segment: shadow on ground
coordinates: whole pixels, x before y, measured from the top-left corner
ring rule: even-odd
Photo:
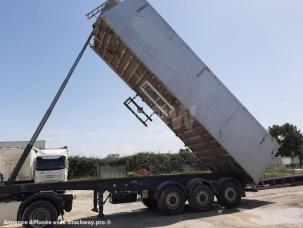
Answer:
[[[170,216],[166,216],[154,211],[145,208],[134,210],[130,212],[114,213],[107,215],[102,219],[97,216],[82,218],[72,222],[82,224],[80,227],[88,227],[89,224],[83,226],[83,223],[88,222],[94,222],[94,226],[98,223],[104,227],[118,228],[125,227],[139,228],[146,227],[160,227],[177,224],[182,221],[190,220],[207,218],[216,216],[220,216],[228,214],[237,213],[243,210],[247,210],[256,208],[273,203],[268,201],[263,201],[248,199],[243,199],[241,204],[238,208],[230,209],[224,209],[219,205],[215,203],[213,210],[206,212],[192,212],[187,204],[183,213],[179,215]],[[59,227],[70,227],[72,226],[66,225],[62,225]],[[79,227],[79,225],[76,226]]]

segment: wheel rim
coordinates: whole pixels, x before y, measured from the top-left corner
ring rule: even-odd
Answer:
[[[200,190],[196,195],[196,202],[197,202],[199,206],[204,207],[208,205],[210,200],[210,196],[209,196],[208,192],[204,191],[205,190]]]
[[[44,223],[42,222],[47,222],[51,220],[51,215],[49,211],[47,209],[43,208],[36,208],[30,213],[29,217],[29,221],[38,221],[38,224],[32,224],[32,227],[45,227],[48,225],[46,224],[39,224],[39,222]]]
[[[237,199],[237,192],[235,188],[231,187],[227,187],[225,190],[224,194],[225,198],[227,201],[232,203],[236,201]]]
[[[175,192],[171,192],[167,194],[166,199],[166,204],[168,208],[173,209],[177,209],[179,207],[181,200],[179,194]]]

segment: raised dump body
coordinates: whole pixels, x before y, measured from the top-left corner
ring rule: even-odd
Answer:
[[[231,172],[258,183],[264,172],[278,149],[278,145],[266,131],[190,48],[186,44],[155,10],[146,0],[124,0],[113,7],[114,3],[103,11],[94,26],[94,41],[92,47],[95,51],[142,99],[193,152],[197,153],[212,171]]]

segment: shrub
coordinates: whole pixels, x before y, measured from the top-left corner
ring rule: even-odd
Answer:
[[[97,165],[104,166],[116,166],[125,165],[128,172],[134,172],[136,169],[141,168],[147,169],[151,175],[156,175],[176,173],[197,172],[204,171],[206,170],[205,166],[196,155],[188,150],[180,150],[179,153],[163,153],[143,152],[135,154],[130,156],[126,156],[118,158],[106,157],[108,158],[97,158],[91,157],[89,158],[81,156],[73,156],[69,157],[69,179],[77,179],[85,177],[90,178],[95,178],[97,175]]]

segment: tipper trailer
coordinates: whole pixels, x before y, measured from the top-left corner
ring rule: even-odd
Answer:
[[[162,18],[146,0],[126,0],[122,2],[115,0],[109,0],[91,12],[87,16],[91,18],[98,15],[97,20],[93,26],[93,30],[50,106],[35,132],[9,179],[0,186],[0,196],[2,200],[16,199],[22,201],[18,213],[18,220],[27,221],[36,219],[42,221],[54,221],[66,211],[71,211],[72,207],[73,196],[69,194],[63,194],[62,190],[94,190],[93,210],[102,215],[104,203],[103,194],[107,190],[112,203],[124,203],[136,201],[137,195],[141,195],[143,203],[148,207],[169,214],[181,213],[186,201],[194,211],[205,211],[212,207],[215,195],[219,203],[227,207],[234,207],[238,205],[245,194],[245,190],[254,190],[261,179],[267,166],[278,149],[278,145],[266,131],[220,81],[213,73]],[[45,184],[15,184],[15,179],[23,163],[51,113],[89,43],[92,48],[135,92],[137,96],[128,98],[123,104],[146,126],[151,121],[154,115],[158,115],[195,154],[196,152],[209,168],[211,172],[195,174],[121,178]],[[153,111],[152,115],[147,114],[135,99],[140,97]]]
[[[92,48],[149,106],[185,144],[189,148],[201,158],[211,171],[232,171],[257,183],[264,174],[265,170],[277,151],[278,147],[271,136],[255,119],[246,109],[231,93],[206,65],[199,58],[164,20],[145,0],[123,1],[112,9],[107,11],[99,18],[94,27],[94,40]],[[129,105],[135,101],[130,97],[124,104]]]

